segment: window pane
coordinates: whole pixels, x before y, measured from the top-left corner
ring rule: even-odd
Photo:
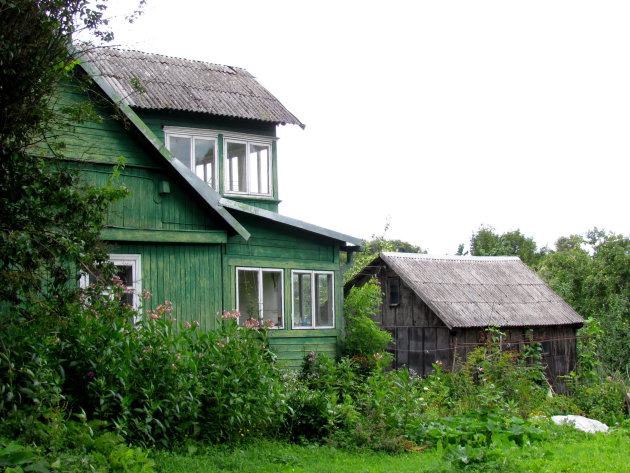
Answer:
[[[279,271],[263,271],[262,274],[263,296],[263,314],[262,318],[265,320],[269,320],[278,326],[283,326],[282,315],[282,273]]]
[[[195,138],[195,172],[197,176],[206,182],[212,187],[216,187],[214,182],[215,166],[215,141],[213,140]]]
[[[246,156],[246,144],[244,143],[227,142],[227,167],[226,171],[227,187],[228,191],[237,192],[247,192]]]
[[[333,278],[331,274],[316,274],[316,286],[315,290],[316,296],[316,314],[315,327],[329,327],[334,325],[333,312]]]
[[[294,326],[308,327],[312,326],[312,304],[311,281],[311,273],[293,273],[293,322]]]
[[[392,305],[398,305],[400,301],[399,292],[399,278],[388,278],[389,304]]]
[[[171,136],[169,139],[169,145],[170,151],[173,155],[175,157],[183,163],[189,168],[191,167],[191,139],[186,137],[179,137]]]
[[[241,313],[241,322],[245,321],[251,318],[259,319],[258,290],[258,271],[238,270],[238,285],[237,289],[238,293],[238,309]]]
[[[121,295],[120,299],[121,303],[126,304],[130,306],[134,306],[134,282],[133,265],[121,265],[117,264],[116,267],[117,270],[116,275],[120,278],[122,283],[126,288],[125,293]]]
[[[249,164],[250,182],[250,193],[269,194],[269,146],[266,145],[250,144]]]

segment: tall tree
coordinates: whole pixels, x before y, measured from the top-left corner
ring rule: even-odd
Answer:
[[[383,252],[426,253],[421,247],[402,240],[392,240],[384,238],[389,228],[389,220],[385,226],[382,236],[372,235],[371,240],[363,242],[363,251],[357,255],[352,263],[351,267],[346,270],[344,274],[344,281],[346,282],[356,275],[360,273],[363,268],[379,254]]]
[[[595,228],[582,236],[574,235],[560,238],[556,243],[555,250],[545,257],[540,266],[540,274],[562,297],[595,327],[597,357],[606,369],[611,371],[624,372],[629,378],[630,354],[630,238],[621,234],[616,234]]]
[[[501,234],[496,234],[494,227],[483,225],[472,235],[470,242],[470,254],[476,256],[518,256],[527,265],[535,268],[547,251],[546,247],[538,250],[535,242],[532,237],[527,237],[521,233],[519,229]],[[458,249],[458,254],[462,254],[464,248],[460,246]]]
[[[69,284],[78,265],[105,258],[98,245],[99,233],[108,204],[122,194],[112,187],[96,188],[83,185],[75,174],[62,164],[63,143],[55,141],[55,131],[80,118],[76,110],[54,106],[55,92],[61,82],[70,79],[76,58],[71,47],[73,34],[82,29],[90,30],[97,39],[108,40],[112,38],[103,16],[106,6],[103,1],[95,5],[86,0],[0,0],[0,279],[0,310],[4,316],[1,321],[8,321],[8,308],[24,317],[33,316],[36,308],[47,307],[51,312],[75,285]]]

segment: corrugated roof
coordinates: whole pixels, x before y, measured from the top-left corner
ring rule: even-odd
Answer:
[[[205,113],[215,115],[258,120],[280,124],[294,124],[304,127],[302,123],[290,112],[245,69],[136,51],[110,48],[97,48],[84,53],[83,59],[90,62],[123,100],[128,105],[134,108],[158,110],[175,110]],[[145,90],[140,91],[132,85],[137,79]]]
[[[584,319],[517,257],[477,257],[435,256],[407,253],[381,253],[380,257],[436,314],[449,328],[483,327],[493,325],[505,327],[514,326],[538,326],[582,324]]]

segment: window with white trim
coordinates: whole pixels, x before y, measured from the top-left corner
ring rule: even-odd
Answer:
[[[261,268],[236,267],[236,308],[241,312],[240,323],[252,318],[262,321],[270,321],[278,328],[282,328],[284,323],[283,292],[283,269]]]
[[[166,146],[172,154],[189,168],[201,179],[216,190],[218,189],[217,184],[218,175],[217,162],[217,141],[215,137],[205,136],[196,136],[191,134],[175,133],[166,133]]]
[[[334,312],[334,273],[327,271],[313,271],[293,270],[292,275],[292,327],[298,329],[334,328],[335,321]]]
[[[224,163],[225,193],[271,196],[271,148],[270,144],[254,141],[225,138],[225,158]]]
[[[125,288],[125,292],[121,298],[121,303],[127,304],[135,308],[139,308],[141,304],[142,281],[141,280],[141,255],[137,254],[109,254],[109,260],[116,268],[116,276],[120,278],[120,282]],[[86,288],[91,284],[95,284],[99,282],[100,274],[96,271],[91,271],[88,273],[82,273],[80,281],[80,286]]]

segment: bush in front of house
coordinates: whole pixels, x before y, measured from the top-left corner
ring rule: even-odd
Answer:
[[[54,328],[45,330],[17,321],[2,341],[0,383],[2,394],[0,413],[4,420],[2,430],[7,437],[34,439],[42,424],[54,429],[51,414],[58,418],[84,412],[88,419],[99,419],[128,441],[138,445],[168,447],[195,439],[213,442],[234,440],[246,436],[267,435],[277,429],[278,419],[286,405],[274,359],[266,340],[267,327],[254,319],[238,325],[238,313],[230,312],[217,316],[216,330],[202,331],[194,321],[178,327],[170,315],[171,305],[167,302],[152,310],[137,311],[121,302],[122,286],[114,286],[112,297],[86,296],[65,306],[66,312]]]

